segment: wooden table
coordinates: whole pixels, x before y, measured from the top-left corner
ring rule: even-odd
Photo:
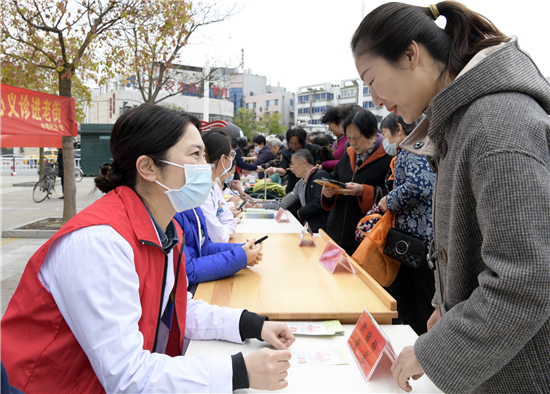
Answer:
[[[288,211],[285,211],[289,219],[289,223],[280,223],[272,219],[260,219],[243,217],[240,223],[237,224],[237,233],[254,234],[256,239],[268,233],[300,233],[303,227],[299,221]]]
[[[246,268],[228,278],[199,284],[194,297],[216,305],[237,308],[244,308],[257,313],[268,316],[273,320],[285,320],[302,321],[338,319],[344,324],[355,324],[364,309],[368,309],[379,324],[391,324],[391,319],[397,316],[396,301],[355,262],[356,275],[339,266],[332,275],[318,261],[329,239],[321,229],[323,236],[315,237],[317,247],[312,246],[298,247],[299,234],[283,234],[271,233],[266,229],[269,237],[263,244],[263,260],[258,266]],[[256,237],[260,234],[235,234],[231,242],[244,242],[248,238]]]
[[[353,329],[354,325],[344,325],[345,336],[297,336],[296,342],[289,348],[290,352],[297,350],[325,350],[342,349],[350,365],[326,366],[291,366],[287,380],[289,387],[276,392],[298,393],[404,393],[394,380],[390,369],[391,365],[387,359],[383,359],[369,382],[365,380],[346,342]],[[190,341],[185,357],[228,355],[240,352],[245,356],[264,347],[270,347],[267,343],[252,339],[242,345],[221,341],[212,340],[206,341]],[[381,327],[389,338],[395,351],[398,355],[404,347],[413,345],[417,337],[416,333],[409,326],[403,325]],[[413,389],[412,394],[441,392],[425,374],[417,381],[411,380],[410,384]],[[238,393],[261,392],[257,390],[238,390]]]

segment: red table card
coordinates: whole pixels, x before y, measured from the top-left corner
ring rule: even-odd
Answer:
[[[285,211],[281,208],[280,207],[275,217],[275,220],[280,223],[285,223],[289,222],[289,220]]]
[[[316,246],[316,245],[313,233],[308,223],[306,222],[302,230],[301,231],[299,239],[299,243],[298,246],[302,246],[304,238],[307,235],[305,234],[310,234],[313,244],[313,246],[317,247]]]
[[[353,266],[348,260],[347,255],[343,249],[334,243],[329,241],[326,246],[320,258],[319,262],[333,275],[335,269],[337,265],[341,265],[350,272],[355,273]]]
[[[390,342],[388,338],[367,310],[365,309],[358,321],[348,341],[350,347],[355,358],[367,381],[369,381],[383,356],[389,357],[391,362],[395,361],[396,357]]]

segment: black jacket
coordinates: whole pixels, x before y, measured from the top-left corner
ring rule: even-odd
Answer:
[[[282,159],[280,164],[280,168],[288,169],[290,168],[291,158],[294,153],[295,153],[290,147],[282,151]],[[287,194],[293,191],[295,185],[299,179],[289,170],[287,173],[288,177],[288,181],[286,189]],[[314,162],[318,161],[317,160],[316,151],[318,145],[313,144],[305,143],[303,149],[307,149],[312,153]]]
[[[328,178],[329,174],[323,170],[315,170],[308,178],[305,188],[305,195],[306,205],[298,209],[299,217],[309,224],[313,232],[318,232],[320,228],[326,230],[329,212],[324,209],[321,204],[321,194],[322,186],[314,182],[315,179],[324,178]]]
[[[387,155],[382,145],[383,137],[379,136],[377,143],[377,148],[373,153],[362,165],[359,169],[355,170],[356,155],[353,148],[349,147],[335,167],[334,171],[330,174],[330,178],[344,183],[351,182],[363,184],[363,193],[362,197],[339,195],[329,199],[322,195],[321,202],[324,208],[330,211],[326,232],[338,245],[345,249],[347,253],[351,255],[359,245],[355,239],[355,230],[359,221],[373,205],[378,202],[383,195],[385,177],[388,171],[392,156]]]

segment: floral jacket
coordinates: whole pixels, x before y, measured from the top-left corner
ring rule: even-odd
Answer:
[[[409,152],[399,149],[395,165],[393,190],[387,194],[387,201],[388,209],[393,212],[397,212],[396,219],[396,227],[413,235],[430,240],[433,236],[432,213],[432,198],[435,176],[425,156],[419,156]],[[387,180],[385,185],[389,188]]]

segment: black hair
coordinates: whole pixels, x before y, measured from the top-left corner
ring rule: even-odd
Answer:
[[[332,142],[329,136],[321,132],[313,132],[309,137],[310,142],[313,144],[321,146],[328,146],[332,144]]]
[[[358,128],[360,132],[364,137],[369,139],[373,137],[378,131],[378,124],[375,115],[371,112],[365,109],[361,108],[361,110],[352,113],[344,120],[343,125],[344,133],[346,133],[347,128],[350,124],[354,124]]]
[[[313,156],[311,153],[308,149],[302,149],[293,153],[291,157],[298,159],[305,159],[307,163],[313,165],[315,164]]]
[[[332,106],[328,106],[328,107],[325,113],[321,119],[321,122],[325,124],[331,122],[339,125],[342,121],[342,120],[338,111],[338,107]]]
[[[380,129],[387,128],[392,136],[396,135],[398,131],[398,124],[402,124],[401,125],[404,131],[405,135],[409,135],[416,127],[422,118],[422,116],[410,124],[405,123],[405,122],[401,116],[397,116],[396,114],[392,112],[383,119],[380,126]]]
[[[380,56],[391,64],[397,64],[413,40],[425,47],[434,59],[444,64],[440,78],[447,72],[451,78],[456,77],[473,56],[481,50],[504,42],[507,38],[487,18],[454,1],[444,1],[436,4],[437,12],[446,18],[446,29],[442,29],[433,22],[436,18],[429,7],[422,7],[393,2],[384,4],[369,13],[363,20],[355,32],[351,42],[351,47],[355,57],[368,53],[373,56]]]
[[[328,107],[327,110],[321,119],[321,122],[327,124],[325,123],[331,122],[340,125],[345,119],[348,116],[353,112],[357,111],[357,110],[363,108],[356,104],[344,104],[337,107],[331,106]]]
[[[275,136],[278,138],[282,143],[285,138],[285,134],[282,133]]]
[[[266,138],[264,136],[260,135],[256,135],[253,139],[253,141],[252,142],[256,144],[266,144]]]
[[[202,139],[205,145],[206,158],[208,163],[214,163],[218,161],[223,155],[230,156],[232,148],[231,143],[231,139],[226,131],[221,128],[213,128],[207,131],[206,131],[201,134]]]
[[[297,137],[300,144],[303,146],[305,145],[307,136],[307,133],[303,128],[294,126],[295,127],[292,127],[287,131],[286,136],[287,143],[289,143],[291,137]]]
[[[166,160],[167,151],[183,137],[189,124],[199,129],[201,123],[195,116],[183,111],[178,111],[151,104],[143,104],[126,112],[117,119],[111,132],[110,147],[113,163],[105,163],[100,166],[100,176],[95,178],[95,186],[105,194],[119,186],[126,186],[135,190],[137,175],[136,161],[140,156],[145,155],[153,159],[157,166],[162,167],[167,165],[159,160]]]

